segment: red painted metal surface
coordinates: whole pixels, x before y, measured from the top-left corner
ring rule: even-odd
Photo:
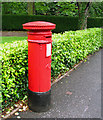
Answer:
[[[23,28],[25,29],[34,30],[50,30],[55,29],[55,24],[48,22],[41,21],[37,21],[35,22],[31,22],[23,24]]]
[[[52,48],[49,47],[52,46],[52,34],[51,30],[55,28],[55,24],[53,24],[49,22],[39,21],[35,21],[37,22],[31,22],[24,24],[23,23],[23,28],[29,30],[28,33],[28,84],[29,90],[33,91],[34,92],[46,92],[50,90],[51,88],[51,55],[50,53]]]

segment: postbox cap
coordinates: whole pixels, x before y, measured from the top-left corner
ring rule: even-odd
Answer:
[[[43,21],[33,21],[35,22],[30,22],[23,24],[23,29],[36,30],[50,30],[55,29],[55,27],[56,25],[52,23]]]

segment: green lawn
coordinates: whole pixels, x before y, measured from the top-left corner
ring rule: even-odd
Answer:
[[[8,37],[9,36],[5,37],[0,37],[0,43],[4,44],[5,42],[9,43],[20,40],[22,41],[23,40],[27,40],[27,37],[20,37],[12,36]]]

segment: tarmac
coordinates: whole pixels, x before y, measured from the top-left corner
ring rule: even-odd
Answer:
[[[101,87],[103,88],[101,85],[101,74],[103,71],[103,69],[101,69],[101,66],[103,66],[103,64],[101,64],[101,59],[103,55],[103,49],[87,58],[89,59],[88,60],[80,65],[73,71],[65,77],[56,83],[52,86],[52,93],[51,98],[52,103],[51,105],[51,109],[46,112],[37,113],[32,111],[28,110],[24,112],[19,112],[19,116],[22,118],[29,118],[27,119],[34,118],[75,118],[101,118],[101,105],[102,107],[101,100],[101,91]],[[10,117],[12,118],[16,118],[18,117],[14,115]]]
[[[16,36],[23,37],[27,36],[27,31],[0,31],[0,36],[8,36],[8,37],[12,36]]]

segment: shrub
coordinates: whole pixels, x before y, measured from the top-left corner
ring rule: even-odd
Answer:
[[[101,29],[97,28],[92,29],[82,30],[83,31],[77,30],[76,32],[74,31],[69,31],[69,32],[67,31],[62,34],[62,36],[59,32],[59,34],[54,34],[53,37],[54,43],[53,41],[52,58],[52,66],[51,64],[52,72],[51,71],[52,75],[53,76],[58,76],[58,75],[63,73],[64,72],[69,70],[69,68],[71,68],[77,63],[81,60],[83,60],[88,54],[92,54],[96,51],[101,47]]]
[[[99,28],[93,28],[95,29],[90,29],[79,31],[81,30],[75,31],[67,31],[62,34],[54,34],[52,40],[53,38],[52,51],[52,56],[51,73],[52,79],[56,78],[59,74],[63,74],[64,73],[74,66],[77,63],[81,60],[83,60],[89,54],[91,54],[98,50],[101,46],[101,29]],[[12,43],[8,43],[2,44],[2,49],[1,49],[3,53],[2,58],[2,100],[3,104],[2,106],[3,108],[6,107],[12,103],[12,104],[17,101],[21,99],[23,99],[24,96],[27,95],[27,88],[28,84],[27,80],[28,74],[28,58],[27,56],[28,52],[27,41],[25,40],[23,41],[17,41]]]
[[[7,43],[3,44],[2,53],[3,53],[2,58],[3,56],[2,61],[2,90],[3,102],[3,106],[7,107],[11,102],[12,104],[17,101],[23,98],[23,95],[24,97],[26,93],[27,95],[27,77],[28,73],[27,75],[28,58],[27,51],[28,51],[27,46],[27,41],[22,41],[24,42],[18,41],[11,43]]]
[[[99,27],[103,27],[103,17],[99,17],[95,18],[91,17],[93,18],[89,17],[88,20],[87,27],[90,28]]]
[[[27,23],[25,22],[36,21],[44,21],[51,22],[56,24],[56,29],[52,31],[55,32],[62,32],[66,30],[75,30],[77,29],[77,25],[78,19],[77,17],[72,17],[58,16],[59,17],[55,16],[51,16],[35,15],[31,16],[33,15],[3,15],[2,18],[2,29],[5,30],[9,30],[7,31],[14,30],[23,30],[22,24]],[[9,20],[8,21],[8,22],[5,21]]]
[[[2,15],[2,29],[5,30],[9,30],[7,31],[14,30],[23,30],[22,24],[27,23],[25,22],[36,21],[44,21],[51,22],[56,24],[56,29],[53,30],[53,32],[57,33],[66,31],[71,30],[75,31],[76,30],[78,29],[78,17],[61,16],[52,16],[36,15],[31,16],[33,15]],[[95,27],[99,27],[103,26],[103,18],[88,18],[88,22],[87,20],[88,26],[87,24],[88,28]],[[8,19],[8,23],[7,21]]]

